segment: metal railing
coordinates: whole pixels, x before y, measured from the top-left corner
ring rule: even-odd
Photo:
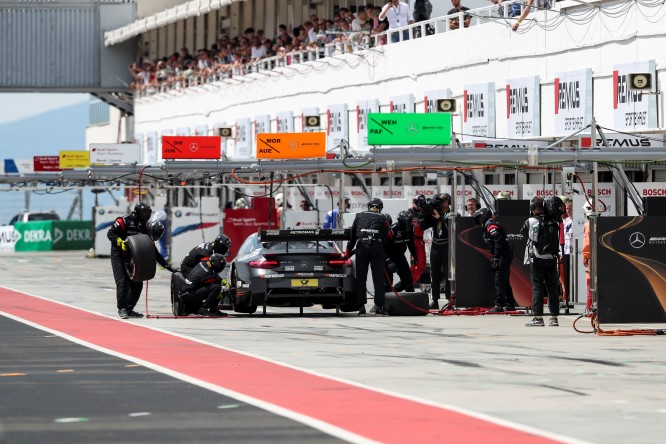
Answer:
[[[343,32],[328,33],[320,36],[341,35],[333,42],[312,44],[304,49],[276,55],[249,62],[239,66],[218,65],[214,72],[206,75],[180,73],[174,80],[142,85],[135,91],[135,96],[139,97],[218,82],[237,84],[245,82],[245,77],[252,74],[274,72],[279,75],[279,69],[310,62],[314,62],[351,53],[358,53],[371,49],[448,32],[460,30],[466,16],[471,17],[467,28],[500,20],[510,20],[517,17],[506,17],[512,3],[522,5],[521,0],[507,0],[501,5],[505,15],[500,15],[497,5],[484,7],[443,16],[375,34],[367,31],[341,33]]]

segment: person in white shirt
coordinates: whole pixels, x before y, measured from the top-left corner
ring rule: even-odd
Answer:
[[[392,0],[384,6],[379,16],[379,20],[387,19],[389,23],[389,30],[400,28],[414,23],[413,15],[408,4],[397,0]],[[400,37],[398,33],[394,32],[391,35],[391,42],[394,43],[400,41]],[[409,40],[409,30],[403,30],[403,40]]]

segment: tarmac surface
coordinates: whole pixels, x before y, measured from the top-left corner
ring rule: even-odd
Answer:
[[[267,316],[234,314],[221,319],[169,319],[169,273],[161,269],[148,286],[148,313],[165,317],[124,320],[117,318],[114,284],[109,259],[85,259],[85,252],[80,251],[0,254],[0,418],[0,443],[70,442],[276,442],[508,442],[663,443],[666,432],[666,345],[663,336],[602,337],[578,333],[571,326],[577,315],[560,316],[560,327],[527,328],[528,316],[487,315],[483,316],[362,317],[311,307],[300,318],[297,308],[270,308]],[[583,318],[576,326],[589,331],[589,321]],[[145,312],[146,288],[137,308]]]

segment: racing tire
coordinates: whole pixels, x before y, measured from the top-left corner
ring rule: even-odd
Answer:
[[[251,314],[255,313],[257,309],[257,305],[243,304],[238,304],[238,299],[237,295],[240,293],[243,294],[243,299],[251,300],[251,294],[249,290],[243,289],[237,289],[239,281],[235,268],[232,268],[230,275],[230,278],[232,289],[230,296],[231,308],[236,312],[240,313]]]
[[[179,306],[180,302],[178,295],[184,283],[184,279],[181,273],[177,272],[178,273],[172,273],[171,278],[171,300],[172,312],[174,316],[178,316],[182,315],[181,313],[182,307]]]
[[[427,293],[423,292],[398,292],[399,297],[394,293],[385,293],[385,308],[389,315],[390,316],[423,316],[429,314],[429,297]]]
[[[129,277],[132,282],[143,282],[154,278],[156,271],[156,266],[155,247],[150,237],[144,233],[127,237],[126,243],[129,250],[125,252],[125,266]]]

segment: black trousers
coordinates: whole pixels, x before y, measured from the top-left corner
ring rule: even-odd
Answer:
[[[535,316],[543,316],[543,301],[545,296],[544,289],[548,297],[548,304],[551,316],[559,316],[559,293],[558,295],[559,281],[556,259],[545,259],[533,258],[531,266],[532,301],[533,311]]]
[[[131,282],[125,268],[124,256],[122,250],[112,247],[111,256],[110,254],[113,273],[116,286],[116,290],[117,306],[118,310],[124,308],[130,310],[135,307],[140,297],[143,286],[143,282]]]
[[[395,292],[399,292],[405,290],[409,292],[413,292],[414,290],[410,266],[404,254],[394,256],[389,258],[395,263],[396,267],[396,272],[401,280],[394,285]],[[387,273],[389,277],[389,280],[392,284],[393,280],[393,275],[387,269]],[[391,287],[387,286],[387,290]]]
[[[440,297],[442,281],[444,281],[445,291],[445,295],[447,299],[450,299],[450,283],[448,279],[449,263],[449,247],[448,242],[443,244],[432,244],[430,255],[430,263],[431,267],[430,271],[431,277],[432,299],[437,301]]]
[[[366,281],[369,268],[372,273],[372,278],[375,291],[374,301],[376,306],[384,306],[385,293],[384,278],[385,280],[384,267],[384,258],[385,256],[383,244],[377,240],[370,241],[362,240],[357,242],[356,251],[356,272],[357,304],[364,305],[367,301],[366,292],[367,288]]]
[[[195,314],[202,308],[212,311],[217,310],[218,305],[218,298],[221,288],[220,284],[215,283],[197,289],[193,292],[180,293],[181,300],[184,305],[183,310],[186,314],[192,313]]]
[[[509,305],[516,305],[513,295],[512,288],[510,284],[510,272],[511,262],[514,257],[511,256],[500,257],[499,266],[498,270],[493,270],[495,291],[496,292],[495,305],[501,307]]]

